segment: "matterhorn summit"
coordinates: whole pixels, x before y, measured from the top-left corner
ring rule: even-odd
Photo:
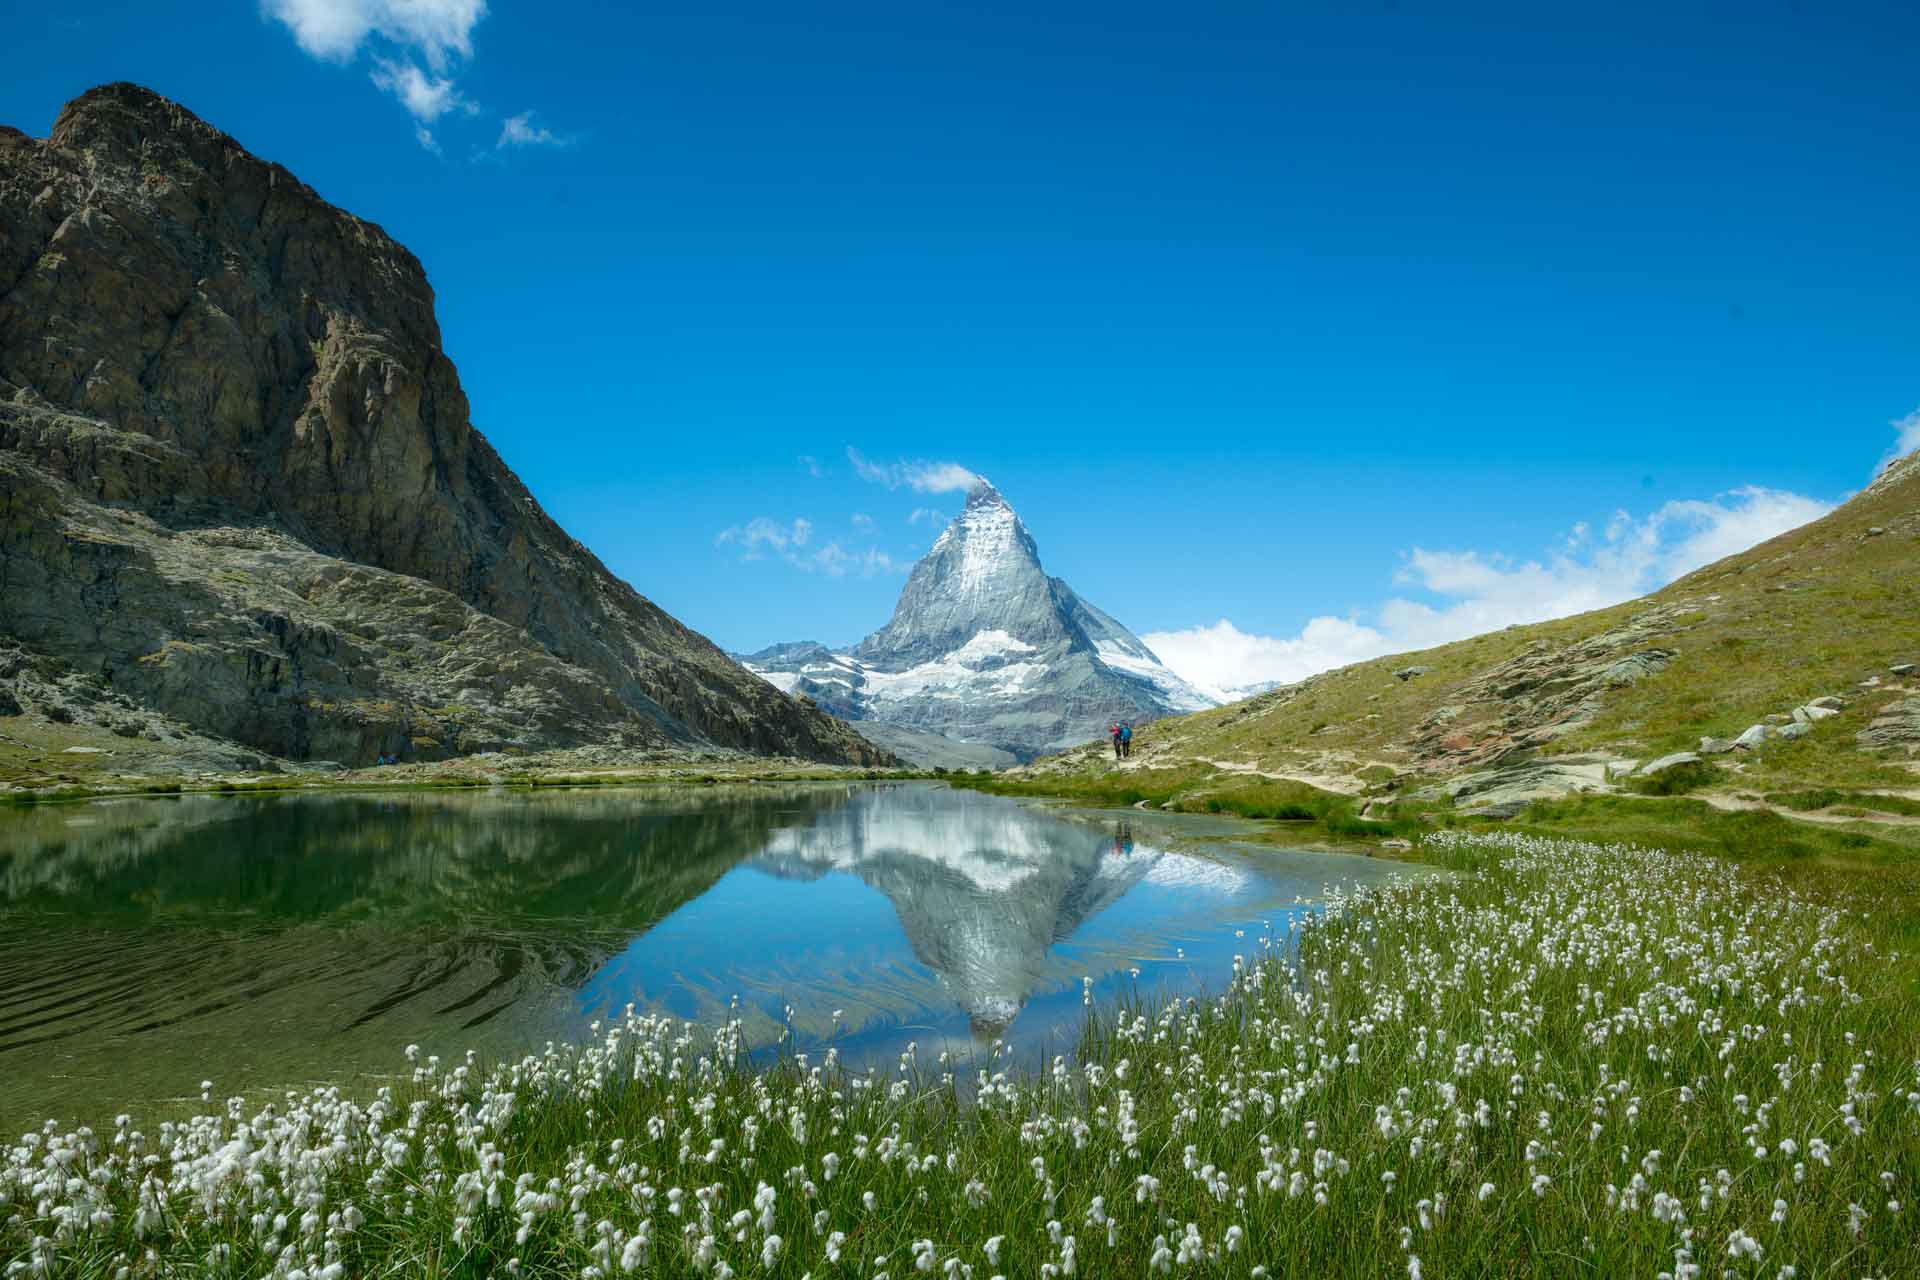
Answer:
[[[972,488],[963,509],[914,568],[887,624],[851,649],[836,652],[816,643],[782,644],[739,658],[745,666],[787,692],[808,697],[904,757],[927,763],[966,763],[953,749],[971,743],[1022,759],[1096,738],[1113,719],[1140,722],[1215,705],[1212,700],[1166,668],[1145,644],[1113,618],[1081,599],[1061,580],[1045,574],[1033,536],[999,491],[982,478]]]

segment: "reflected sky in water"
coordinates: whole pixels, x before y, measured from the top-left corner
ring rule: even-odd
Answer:
[[[633,1004],[702,1021],[740,1015],[757,1045],[774,1045],[786,1023],[801,1050],[836,1043],[852,1058],[887,1058],[908,1043],[967,1051],[1003,1039],[1024,1057],[1070,1050],[1078,1031],[1084,978],[1100,991],[1216,988],[1269,928],[1284,939],[1289,918],[1332,884],[1382,879],[1392,868],[1362,858],[1224,849],[1173,818],[1057,811],[922,783],[172,798],[51,807],[0,816],[0,1132],[51,1116],[88,1118],[194,1092],[204,1076],[225,1092],[396,1070],[405,1043],[440,1053],[508,1054],[587,1034],[585,1023]]]

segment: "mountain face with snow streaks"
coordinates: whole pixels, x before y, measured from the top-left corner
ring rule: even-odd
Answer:
[[[1023,758],[1097,737],[1112,720],[1140,722],[1215,705],[1213,700],[1175,675],[1130,630],[1044,572],[1033,537],[1002,495],[983,480],[970,494],[964,508],[913,569],[888,623],[851,649],[836,651],[812,642],[777,645],[740,658],[744,665],[788,693],[810,697],[819,707],[847,720],[875,722],[1003,749]]]

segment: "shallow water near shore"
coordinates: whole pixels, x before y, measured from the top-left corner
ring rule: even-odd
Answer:
[[[850,1060],[887,1060],[913,1042],[923,1051],[1035,1060],[1076,1046],[1089,978],[1094,995],[1215,989],[1270,936],[1284,946],[1290,922],[1334,886],[1378,882],[1406,868],[1349,855],[1229,848],[1237,823],[1051,809],[930,784],[804,785],[146,798],[0,813],[0,1134],[52,1119],[92,1122],[197,1096],[203,1078],[221,1095],[400,1071],[407,1043],[442,1056],[516,1054],[589,1035],[589,1023],[633,1005],[705,1022],[738,1016],[763,1052],[837,1045]]]

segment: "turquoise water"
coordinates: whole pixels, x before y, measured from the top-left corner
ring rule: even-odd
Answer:
[[[222,1095],[397,1071],[407,1043],[439,1055],[516,1053],[587,1034],[590,1021],[634,1005],[699,1020],[742,1017],[756,1045],[838,1046],[853,1058],[889,1058],[909,1043],[972,1054],[1000,1041],[1014,1057],[1072,1050],[1088,978],[1098,994],[1214,987],[1332,884],[1378,881],[1393,869],[1365,858],[1218,848],[1220,831],[1170,819],[1057,811],[928,784],[817,785],[159,798],[46,807],[0,815],[0,1133],[196,1097],[204,1078]]]

